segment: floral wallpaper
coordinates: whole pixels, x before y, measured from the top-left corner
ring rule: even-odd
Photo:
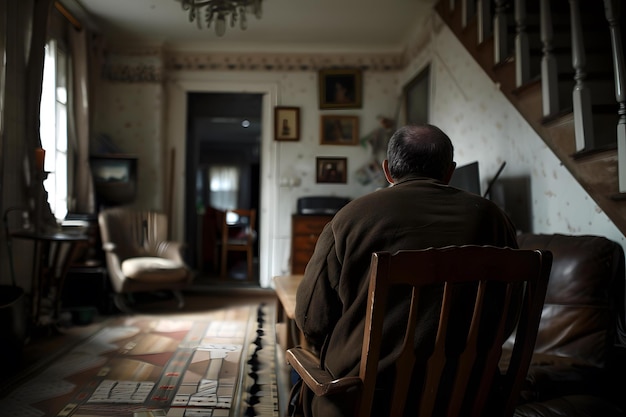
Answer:
[[[97,120],[94,139],[97,143],[98,137],[104,136],[120,149],[120,153],[130,154],[138,157],[138,185],[136,201],[144,208],[157,208],[162,206],[162,189],[164,182],[163,127],[162,108],[164,104],[163,90],[161,85],[157,83],[135,82],[116,82],[107,82],[98,95],[99,99],[95,105],[95,116]],[[91,149],[97,149],[98,144],[94,143]]]

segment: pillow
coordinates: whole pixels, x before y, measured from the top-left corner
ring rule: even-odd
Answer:
[[[189,272],[185,265],[168,259],[156,257],[137,257],[124,260],[121,265],[121,269],[124,275],[129,279],[144,282],[173,282],[185,280]]]

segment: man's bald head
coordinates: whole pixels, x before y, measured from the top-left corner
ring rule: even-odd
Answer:
[[[408,177],[428,177],[447,182],[450,177],[455,165],[453,161],[454,149],[451,141],[447,135],[437,127],[429,124],[411,125],[402,127],[395,132],[389,141],[387,153],[389,175],[395,182]]]

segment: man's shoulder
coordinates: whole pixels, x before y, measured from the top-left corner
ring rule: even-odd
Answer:
[[[384,201],[392,196],[392,193],[388,192],[392,189],[390,188],[381,188],[363,195],[355,198],[350,201],[340,209],[337,213],[338,214],[342,212],[356,210],[361,210],[365,207],[369,207],[376,202]]]

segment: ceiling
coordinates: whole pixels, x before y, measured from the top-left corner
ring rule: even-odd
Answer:
[[[251,50],[267,52],[293,51],[334,50],[399,52],[410,35],[425,22],[437,0],[263,0],[263,16],[259,20],[249,14],[247,31],[227,26],[226,35],[218,38],[213,29],[198,29],[196,22],[189,22],[187,12],[183,10],[179,0],[60,0],[80,21],[102,33],[112,45],[124,44],[163,45],[173,49],[234,50]]]
[[[218,37],[212,28],[198,29],[196,22],[190,22],[186,11],[182,9],[180,0],[59,0],[84,25],[104,35],[109,45],[113,47],[142,46],[160,46],[175,50],[227,51],[238,52],[297,52],[301,53],[330,52],[383,52],[396,53],[402,51],[411,35],[423,28],[437,0],[263,0],[263,13],[260,20],[249,14],[247,31],[228,26],[224,37]],[[203,121],[210,123],[206,130],[210,136],[202,139],[203,144],[227,137],[238,142],[257,142],[260,136],[260,115],[245,115],[233,116],[227,109],[243,107],[237,98],[221,101],[219,106],[209,106],[215,111]],[[242,117],[253,122],[248,129],[241,128]]]

